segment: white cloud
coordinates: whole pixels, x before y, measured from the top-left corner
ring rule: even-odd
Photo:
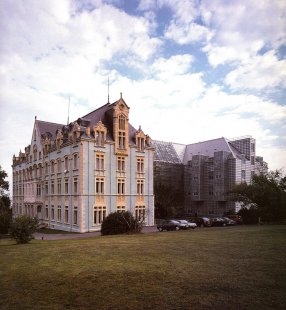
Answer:
[[[229,73],[227,75],[225,79],[226,84],[230,85],[233,89],[243,89],[241,90],[251,89],[260,90],[279,86],[286,87],[286,60],[278,60],[273,50],[262,55],[258,55],[252,58],[251,61],[246,62],[240,65],[235,69]]]
[[[286,5],[284,1],[277,0],[273,1],[260,1],[236,0],[229,2],[221,0],[206,0],[201,3],[200,12],[207,26],[212,28],[214,35],[210,41],[206,46],[204,50],[208,55],[210,64],[214,66],[221,64],[229,63],[235,61],[246,61],[257,54],[262,47],[266,47],[276,49],[286,43],[285,19],[286,9]]]

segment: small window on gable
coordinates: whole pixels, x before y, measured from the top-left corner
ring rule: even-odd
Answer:
[[[119,118],[119,130],[125,130],[125,117],[122,115],[120,115]]]

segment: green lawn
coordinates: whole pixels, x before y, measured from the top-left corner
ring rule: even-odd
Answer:
[[[35,240],[26,245],[16,245],[13,241],[0,239],[0,309],[91,309],[95,310],[108,309],[212,309],[285,309],[286,301],[286,225],[276,226],[243,226],[220,228],[208,228],[185,231],[123,236],[111,236],[80,239],[49,241]]]

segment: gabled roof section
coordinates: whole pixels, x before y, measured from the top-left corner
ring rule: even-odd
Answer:
[[[174,143],[153,140],[153,142],[152,143],[155,148],[155,161],[159,161],[164,162],[178,164],[182,164],[182,161],[175,148],[173,144]]]

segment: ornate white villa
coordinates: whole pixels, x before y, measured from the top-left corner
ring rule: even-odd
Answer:
[[[154,149],[151,144],[151,138],[140,129],[136,130],[129,122],[129,108],[121,95],[120,99],[112,104],[108,103],[88,114],[67,125],[42,121],[35,119],[34,128],[32,133],[31,144],[25,148],[25,152],[13,157],[13,211],[15,215],[24,214],[37,217],[50,228],[78,232],[84,232],[100,230],[103,219],[111,212],[129,211],[137,218],[144,221],[146,225],[154,225],[153,171]]]

